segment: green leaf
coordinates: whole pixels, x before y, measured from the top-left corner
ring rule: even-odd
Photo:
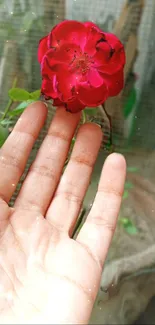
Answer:
[[[76,139],[75,138],[72,138],[70,149],[72,152]]]
[[[138,170],[138,168],[136,167],[128,167],[127,170],[129,172],[137,172]]]
[[[127,225],[129,226],[125,227],[126,232],[130,235],[136,235],[138,232],[137,228],[133,225]]]
[[[137,228],[132,221],[128,218],[120,218],[120,221],[123,227],[128,234],[132,235],[136,235],[138,233],[138,229]]]
[[[124,117],[127,118],[129,116],[133,109],[136,102],[137,96],[135,88],[132,88],[132,89],[130,93],[129,97],[128,97],[124,107]]]
[[[133,188],[134,187],[132,183],[127,181],[126,183],[125,181],[125,190],[128,190]]]
[[[38,90],[37,90],[33,92],[30,93],[31,98],[34,100],[38,100],[40,97],[41,93],[40,89]]]
[[[95,116],[97,114],[98,108],[97,107],[95,108],[93,108],[89,107],[85,109],[85,113],[88,115],[89,115],[93,116],[91,115]]]
[[[29,101],[25,101],[21,103],[14,109],[8,112],[8,116],[12,117],[21,115],[23,112],[27,107],[27,106],[33,102],[36,102],[33,100],[27,100]]]
[[[13,121],[6,118],[7,119],[5,119],[1,121],[1,125],[7,127],[5,126],[9,126],[13,124]]]
[[[0,124],[0,147],[3,145],[9,134],[9,133],[8,129],[4,127]]]
[[[127,199],[129,195],[129,192],[125,190],[123,195],[123,199]]]
[[[76,140],[75,138],[72,138],[71,145],[74,145]]]
[[[20,88],[11,88],[9,91],[9,97],[14,101],[26,101],[32,98],[31,97],[31,96],[29,92],[24,89]]]

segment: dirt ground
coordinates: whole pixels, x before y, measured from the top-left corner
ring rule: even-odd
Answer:
[[[155,323],[155,295],[151,300],[146,309],[140,316],[137,320],[133,325],[154,325]]]

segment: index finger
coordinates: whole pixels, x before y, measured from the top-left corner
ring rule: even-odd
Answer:
[[[34,143],[37,138],[42,127],[45,121],[47,114],[47,109],[45,105],[41,102],[37,102],[30,105],[24,112],[21,116],[14,128],[12,132],[2,147],[0,153],[0,198],[1,198],[8,203],[15,190],[19,180],[24,170],[27,160],[32,149]]]
[[[114,153],[109,156],[106,160],[102,171],[97,193],[91,210],[82,228],[77,237],[77,241],[87,249],[91,254],[94,259],[99,265],[102,268],[104,262],[107,254],[116,225],[117,219],[119,212],[123,193],[126,174],[126,163],[124,158],[122,155]]]

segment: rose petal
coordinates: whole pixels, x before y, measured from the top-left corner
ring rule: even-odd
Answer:
[[[75,96],[74,98],[66,103],[62,102],[61,100],[57,98],[53,100],[53,106],[65,106],[67,110],[73,113],[76,113],[84,109],[85,107],[85,105],[80,102]]]
[[[117,96],[123,88],[124,84],[124,75],[123,70],[118,71],[116,74],[115,74],[111,76],[109,75],[104,75],[103,73],[104,82],[106,83],[109,90],[109,96]]]
[[[53,106],[64,106],[64,103],[58,98],[57,98],[53,100]]]
[[[102,39],[104,39],[104,34],[95,24],[90,22],[87,22],[83,25],[85,25],[87,32],[87,40],[86,44],[84,48],[84,51],[90,55],[94,55],[96,51],[96,44]]]
[[[86,106],[93,107],[97,106],[101,104],[107,99],[109,95],[108,90],[106,83],[104,83],[99,87],[95,88],[90,85],[91,84],[80,84],[78,88],[78,99]]]
[[[84,109],[85,107],[84,103],[83,105],[76,97],[74,98],[73,99],[73,100],[67,102],[66,104],[67,110],[73,113],[76,113]]]
[[[100,87],[103,83],[103,79],[101,75],[100,75],[96,69],[90,69],[88,73],[88,80],[91,85],[91,86],[96,87]]]
[[[59,96],[60,100],[64,101],[62,102],[67,102],[68,100],[73,98],[75,95],[75,86],[77,82],[76,78],[76,74],[71,73],[65,66],[62,66],[62,69],[57,73],[58,89],[60,95]]]
[[[101,42],[97,44],[97,51],[93,58],[94,62],[95,60],[95,66],[99,69],[97,70],[104,73],[111,74],[110,75],[117,72],[119,70],[124,67],[125,63],[125,53],[124,48],[122,44],[115,35],[110,34],[106,33],[106,44],[105,42]],[[108,48],[109,46],[109,50],[108,52]],[[103,62],[102,60],[103,57]],[[106,62],[105,60],[106,57]]]
[[[58,97],[58,93],[56,88],[55,85],[55,81],[56,77],[54,77],[53,80],[43,79],[41,89],[41,93],[45,96],[49,98],[56,98]]]
[[[51,57],[51,59],[49,55],[44,56],[44,58],[42,64],[42,74],[43,78],[53,80],[53,79],[55,75],[57,76],[56,81],[57,82],[56,87],[58,90],[59,94],[58,98],[64,102],[68,101],[70,99],[76,95],[76,91],[75,88],[78,83],[82,81],[86,81],[87,79],[87,74],[83,75],[82,72],[74,69],[69,68],[69,65],[55,60],[54,55],[56,56],[56,55],[52,53]]]
[[[38,59],[39,63],[41,63],[44,56],[48,50],[47,40],[48,38],[47,36],[43,38],[39,41],[38,54]]]
[[[99,33],[103,33],[103,32],[97,25],[92,22],[88,22],[90,21],[82,23],[84,24],[84,25],[87,29],[89,31],[93,28],[99,32]]]
[[[53,76],[55,75],[55,72],[52,65],[50,65],[49,61],[47,56],[45,55],[42,61],[41,66],[41,71],[42,77],[46,79],[53,80]]]
[[[49,79],[50,77],[50,75],[56,72],[61,69],[61,66],[62,64],[69,68],[69,67],[75,58],[81,54],[80,49],[79,47],[73,44],[66,44],[68,43],[64,44],[57,50],[55,50],[51,49],[47,51],[42,61],[41,69],[43,77],[45,74],[47,77],[47,74]]]
[[[99,67],[103,68],[101,67],[108,64],[107,63],[109,64],[110,56],[110,49],[111,51],[109,44],[105,41],[100,41],[102,42],[98,42],[98,44],[97,44],[95,53],[92,58],[92,60],[94,63],[94,67],[101,68]]]
[[[122,48],[123,45],[122,44],[116,35],[115,35],[111,33],[104,33],[105,37],[105,38],[111,47],[111,48],[119,50],[117,49]]]
[[[75,44],[68,43],[66,42],[58,49],[56,51],[50,50],[46,53],[47,57],[54,61],[54,65],[56,62],[58,63],[62,62],[66,64],[69,63],[71,63],[73,60],[74,59],[81,54],[81,50],[80,47]]]
[[[49,50],[51,48],[57,49],[59,46],[60,42],[57,41],[59,40],[57,40],[55,35],[54,32],[55,26],[48,35],[48,39],[47,44],[48,42],[48,46]]]
[[[72,20],[65,20],[54,27],[49,35],[48,41],[50,47],[57,46],[57,47],[61,46],[67,39],[67,42],[73,43],[80,46],[82,48],[83,48],[86,42],[86,30],[84,24],[80,22]]]

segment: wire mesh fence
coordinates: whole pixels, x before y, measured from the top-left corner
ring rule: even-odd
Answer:
[[[0,53],[1,57],[0,80],[1,112],[3,110],[8,101],[7,94],[12,85],[14,78],[17,77],[17,84],[29,90],[34,90],[40,88],[41,81],[40,68],[37,59],[37,51],[39,39],[47,34],[52,28],[56,24],[65,19],[70,19],[84,21],[92,21],[98,24],[104,31],[113,32],[121,39],[125,47],[127,60],[125,68],[125,86],[121,95],[110,99],[105,103],[106,111],[112,116],[113,138],[114,144],[119,150],[123,150],[124,145],[135,145],[152,149],[154,145],[153,131],[154,101],[154,83],[153,79],[155,67],[154,59],[155,47],[155,42],[153,36],[154,30],[155,4],[153,0],[119,0],[117,3],[112,0],[98,0],[95,2],[92,0],[61,0],[57,1],[43,0],[39,2],[39,6],[37,0],[12,0],[0,1]],[[105,139],[102,148],[106,149],[104,145],[110,134],[108,121],[101,106],[96,116],[92,117],[102,125],[105,135]],[[39,142],[34,147],[38,147],[44,136],[47,130],[47,125],[41,134]],[[50,103],[49,108],[49,122],[54,113],[54,109]],[[33,159],[33,152],[28,165],[30,165]]]
[[[149,0],[58,0],[0,0],[0,98],[1,102],[0,111],[2,113],[7,105],[8,99],[8,91],[11,87],[16,77],[17,79],[17,85],[31,91],[39,89],[41,84],[40,67],[37,61],[37,51],[39,39],[44,36],[51,30],[53,26],[65,19],[70,19],[82,21],[92,21],[100,26],[104,31],[113,32],[121,39],[124,44],[126,52],[127,60],[125,68],[125,87],[121,94],[108,100],[105,105],[107,112],[112,116],[113,140],[117,150],[130,153],[130,162],[141,165],[140,170],[142,177],[144,171],[152,180],[154,167],[154,154],[149,156],[149,151],[154,151],[155,139],[154,135],[155,105],[155,39],[154,35],[155,19],[155,0]],[[134,187],[140,181],[139,188],[131,200],[126,204],[125,214],[130,212],[134,215],[133,219],[139,222],[144,231],[142,235],[148,238],[142,244],[141,237],[135,239],[123,236],[119,234],[118,239],[122,238],[123,244],[127,249],[132,247],[132,255],[137,243],[138,251],[142,246],[144,251],[147,246],[152,244],[154,240],[154,232],[153,223],[148,225],[149,222],[145,217],[142,224],[141,215],[144,215],[144,208],[142,212],[137,203],[141,194],[142,199],[139,205],[147,204],[147,212],[150,202],[149,193],[153,194],[152,186],[143,180],[137,180],[136,175]],[[45,125],[33,149],[25,170],[10,204],[13,205],[19,190],[23,182],[39,148],[46,134],[55,111],[50,101],[49,106],[48,117]],[[105,135],[104,144],[101,149],[101,153],[95,172],[97,176],[95,180],[97,185],[98,180],[98,176],[102,166],[103,159],[109,152],[105,144],[108,140],[109,136],[109,123],[101,105],[94,116],[90,118],[101,124]],[[146,189],[146,203],[142,192],[141,187]],[[117,252],[122,246],[122,241],[120,246],[116,244]],[[137,202],[133,201],[137,194]],[[135,265],[137,265],[137,260],[135,256]],[[123,249],[120,254],[125,254]],[[152,212],[149,212],[152,219]],[[150,211],[154,211],[153,207]],[[152,232],[150,237],[151,228]]]
[[[141,119],[145,120],[144,108],[142,113],[141,106],[152,106],[152,99],[149,104],[150,96],[141,97],[144,93],[144,88],[149,90],[153,85],[152,81],[155,66],[154,62],[155,44],[153,37],[155,10],[155,4],[153,0],[137,0],[131,1],[119,0],[117,3],[112,0],[82,1],[84,0],[61,0],[53,1],[43,0],[39,2],[35,0],[7,0],[0,3],[1,8],[0,15],[0,54],[2,58],[6,57],[5,47],[7,46],[7,42],[12,45],[12,50],[7,52],[7,61],[10,61],[14,71],[10,74],[10,68],[5,73],[5,87],[0,86],[1,104],[1,111],[5,105],[7,100],[6,95],[9,87],[15,74],[19,74],[19,83],[30,89],[34,90],[40,87],[41,80],[40,73],[40,68],[37,61],[36,56],[39,39],[50,31],[53,26],[64,19],[71,19],[83,21],[92,21],[96,23],[105,31],[113,32],[120,37],[126,48],[127,61],[125,71],[126,83],[124,91],[121,98],[115,98],[107,102],[107,108],[113,119],[114,133],[118,143],[121,143],[122,135],[127,139],[137,135],[136,143],[140,137],[137,129],[142,127]],[[147,105],[142,105],[147,97]],[[14,59],[12,53],[17,52]],[[143,145],[141,139],[139,144]]]

